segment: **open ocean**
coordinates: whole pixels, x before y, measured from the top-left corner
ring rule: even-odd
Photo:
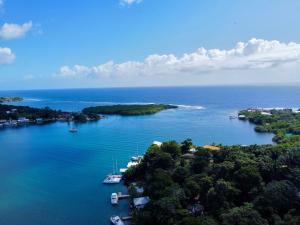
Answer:
[[[120,88],[98,89],[45,90],[33,91],[0,91],[0,96],[22,96],[26,100],[17,104],[38,107],[48,106],[52,108],[73,111],[78,111],[87,106],[124,103],[165,103],[179,105],[178,109],[167,110],[154,115],[135,117],[110,116],[106,119],[95,122],[78,125],[78,133],[73,134],[68,132],[70,124],[58,122],[48,125],[24,127],[16,129],[0,129],[0,225],[96,225],[109,224],[109,217],[114,214],[125,215],[129,212],[126,201],[122,200],[120,205],[116,207],[110,206],[110,196],[113,191],[126,191],[122,185],[107,186],[102,184],[102,180],[113,170],[113,159],[118,160],[119,167],[125,167],[130,157],[138,151],[141,155],[154,140],[164,141],[171,140],[182,141],[187,138],[192,138],[195,144],[200,145],[211,143],[234,144],[262,144],[271,143],[272,135],[255,133],[253,125],[237,120],[229,120],[229,115],[236,113],[238,110],[250,107],[289,107],[296,108],[300,107],[300,87],[292,86],[288,87],[200,87],[154,88]]]

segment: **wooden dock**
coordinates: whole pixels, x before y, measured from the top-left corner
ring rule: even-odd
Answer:
[[[120,218],[123,220],[132,220],[132,216],[124,216]]]
[[[117,193],[119,199],[129,198],[130,196],[131,195],[125,194],[123,194],[120,192]]]

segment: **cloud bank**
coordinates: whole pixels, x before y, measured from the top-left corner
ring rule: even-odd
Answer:
[[[0,29],[0,39],[3,39],[8,40],[20,38],[24,36],[32,27],[32,22],[30,21],[20,25],[12,23],[4,23],[4,24]]]
[[[183,75],[187,74],[198,75],[220,71],[247,70],[258,69],[271,68],[283,65],[289,63],[300,63],[300,44],[292,42],[288,43],[280,42],[276,40],[266,40],[254,38],[246,42],[238,42],[234,48],[228,50],[216,49],[210,49],[200,48],[194,52],[186,54],[178,57],[173,54],[159,55],[158,54],[150,55],[142,61],[129,61],[121,63],[115,63],[112,61],[103,64],[92,66],[78,65],[70,66],[66,65],[61,67],[57,75],[64,77],[72,77],[83,76],[100,77],[123,76],[164,76]]]
[[[13,52],[12,52],[10,48],[1,48],[0,46],[0,65],[7,64],[9,64],[13,62],[15,58],[15,56]]]
[[[120,0],[120,4],[123,5],[131,5],[135,3],[139,3],[143,1],[144,0]]]

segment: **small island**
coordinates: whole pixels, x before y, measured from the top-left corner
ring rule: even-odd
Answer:
[[[174,109],[178,108],[178,107],[174,105],[162,104],[139,104],[127,105],[123,105],[119,104],[121,105],[114,105],[102,106],[90,107],[83,109],[83,113],[91,113],[95,114],[112,115],[131,116],[148,115],[157,113],[164,110],[170,109]]]
[[[23,101],[23,98],[21,97],[0,97],[0,103],[11,102],[18,102]]]
[[[259,132],[271,132],[275,134],[274,140],[275,144],[261,145],[236,145],[230,146],[214,145],[195,146],[190,139],[179,143],[172,141],[162,143],[154,142],[146,152],[140,163],[127,169],[123,176],[131,198],[130,203],[132,207],[131,213],[134,224],[145,225],[161,225],[171,224],[186,225],[300,225],[300,110],[284,109],[247,109],[239,112],[239,119],[256,124],[255,130]]]

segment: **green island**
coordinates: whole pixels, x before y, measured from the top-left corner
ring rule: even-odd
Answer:
[[[178,108],[178,107],[174,105],[158,104],[135,104],[133,105],[114,105],[102,106],[90,107],[83,109],[83,113],[91,113],[98,114],[111,115],[132,116],[145,115],[154,114],[159,112],[163,110],[172,109]]]
[[[23,98],[21,97],[0,97],[0,103],[9,102],[18,102],[23,101]]]
[[[149,147],[142,160],[137,166],[131,167],[126,171],[123,177],[131,197],[133,223],[141,225],[257,225],[300,225],[300,136],[299,129],[300,119],[298,111],[288,110],[244,110],[238,113],[241,120],[248,120],[256,125],[256,131],[263,132],[271,132],[275,134],[274,140],[275,144],[246,146],[242,145],[226,146],[221,145],[203,146],[194,146],[190,138],[180,144],[174,141],[165,142],[160,145],[154,144]],[[141,207],[135,207],[136,203],[134,200],[139,197],[148,201]]]

